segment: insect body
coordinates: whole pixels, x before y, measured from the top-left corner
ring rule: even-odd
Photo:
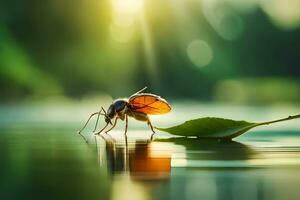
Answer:
[[[149,93],[142,93],[146,88],[146,87],[134,94],[128,99],[118,99],[114,101],[109,107],[106,112],[102,106],[100,111],[92,114],[84,126],[79,132],[81,135],[81,131],[85,128],[92,116],[98,115],[98,117],[94,131],[96,130],[98,121],[100,115],[103,115],[105,118],[106,125],[98,132],[95,134],[99,134],[105,130],[110,123],[112,125],[109,129],[104,132],[107,133],[113,129],[116,125],[119,119],[123,121],[125,120],[125,134],[126,136],[128,125],[128,116],[133,118],[137,120],[147,122],[151,129],[154,134],[155,132],[152,125],[148,115],[157,115],[167,113],[171,110],[171,107],[166,100],[156,95]],[[112,119],[114,121],[112,124]]]

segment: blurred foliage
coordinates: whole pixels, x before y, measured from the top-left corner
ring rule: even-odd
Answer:
[[[168,1],[150,0],[75,0],[71,1],[51,0],[44,1],[30,0],[21,1],[5,0],[0,2],[0,101],[22,100],[28,97],[49,97],[59,95],[79,98],[85,95],[107,93],[116,96],[125,96],[147,85],[151,91],[168,97],[181,98],[193,98],[199,100],[222,100],[243,103],[264,103],[280,101],[296,102],[300,99],[299,91],[300,59],[298,55],[300,48],[300,16],[298,10],[300,4],[298,0],[260,0],[254,1],[234,0],[172,0]]]
[[[0,56],[1,64],[8,67],[0,67],[0,75],[4,79],[0,79],[1,83],[1,93],[7,96],[15,95],[20,92],[20,93],[27,94],[30,92],[41,95],[45,93],[50,94],[46,91],[50,91],[60,93],[60,87],[58,83],[51,78],[48,74],[33,66],[30,59],[21,47],[20,47],[7,35],[5,30],[3,28],[1,31],[3,40],[1,44],[1,52]]]
[[[218,101],[224,102],[243,103],[254,104],[252,103],[261,104],[266,103],[266,102],[275,104],[285,102],[300,102],[300,87],[299,80],[292,78],[283,78],[274,76],[276,77],[270,78],[248,78],[227,80],[223,80],[217,83],[214,89],[214,98]]]

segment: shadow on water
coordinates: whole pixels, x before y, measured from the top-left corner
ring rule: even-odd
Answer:
[[[178,137],[175,138],[161,139],[154,140],[160,142],[170,142],[175,145],[179,145],[185,147],[186,154],[187,152],[194,152],[189,155],[188,159],[214,160],[246,160],[255,155],[259,153],[247,145],[234,141],[230,140],[226,140],[204,139],[194,138]]]

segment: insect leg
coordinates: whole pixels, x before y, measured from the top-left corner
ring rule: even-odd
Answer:
[[[99,132],[95,133],[95,135],[99,135],[102,131],[103,133],[103,129],[104,131],[105,129],[109,124],[110,123],[106,123],[106,124]]]
[[[100,112],[96,112],[92,114],[91,114],[84,126],[77,132],[81,135],[81,133],[87,125],[92,117],[97,114],[100,115]]]
[[[97,119],[94,130],[92,131],[95,132],[96,131],[99,119],[100,115],[106,116],[105,115],[105,114],[100,113],[104,110],[105,111],[103,107],[101,107],[101,109],[98,114]]]
[[[127,137],[128,121],[128,116],[126,113],[125,118],[125,130],[124,135]]]
[[[84,137],[85,136],[80,133],[78,134],[84,139],[87,144],[89,143],[88,140]]]
[[[147,123],[150,127],[154,135],[155,132],[151,123],[150,119],[148,119]]]
[[[117,123],[118,117],[116,117],[114,123],[111,128],[104,132],[106,133],[106,134],[110,131],[115,127]]]
[[[155,133],[155,132],[151,123],[150,119],[148,119],[147,123],[150,127],[153,133],[152,133],[150,138],[152,142],[153,138],[153,137]]]

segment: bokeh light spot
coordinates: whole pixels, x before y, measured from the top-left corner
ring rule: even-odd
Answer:
[[[202,40],[194,40],[188,45],[187,50],[187,54],[192,63],[199,67],[203,67],[206,66],[212,61],[213,57],[213,52],[212,48],[208,45],[208,43]]]
[[[203,12],[206,19],[219,36],[226,40],[232,41],[238,39],[242,34],[244,30],[244,21],[239,12],[236,11],[236,10],[220,1],[210,0],[207,0],[203,1]]]
[[[218,25],[219,34],[225,39],[228,40],[234,40],[238,38],[242,33],[244,28],[242,19],[239,15],[231,14],[228,13],[222,17]]]
[[[300,1],[298,0],[273,0],[271,4],[268,0],[260,0],[260,4],[262,8],[266,13],[269,17],[273,23],[279,27],[290,30],[298,28],[300,25],[300,10],[299,12],[300,6]]]

